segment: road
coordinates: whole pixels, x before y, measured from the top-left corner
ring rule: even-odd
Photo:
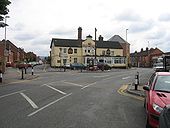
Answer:
[[[131,83],[134,81],[134,78],[137,71],[139,72],[141,82],[145,83],[153,71],[150,69],[112,69],[114,70],[97,73],[91,72],[68,71],[64,72],[47,72],[43,73],[39,72],[39,78],[32,80],[28,80],[24,82],[20,82],[0,87],[0,128],[128,128],[126,127],[135,128],[145,128],[145,111],[143,107],[143,101],[138,99],[119,94],[118,89],[123,85]]]

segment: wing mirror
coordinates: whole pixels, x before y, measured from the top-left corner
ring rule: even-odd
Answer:
[[[144,85],[143,88],[145,91],[149,91],[150,89],[151,88],[147,85]]]

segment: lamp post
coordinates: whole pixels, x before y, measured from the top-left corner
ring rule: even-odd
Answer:
[[[95,57],[94,62],[95,66],[97,62],[96,55],[97,57],[97,52],[96,49],[97,51],[96,45],[97,47],[96,40],[97,29],[95,27]]]
[[[6,64],[8,53],[7,54],[6,43],[6,34],[7,36],[6,32],[7,34],[6,30],[6,26],[9,26],[6,24],[7,22],[7,18],[11,18],[8,16],[6,16],[4,17],[5,21],[5,37],[4,48],[4,69],[6,69]]]
[[[126,52],[125,50],[126,58],[126,68],[128,68],[129,58],[130,57],[126,54],[128,54],[127,47],[127,37],[128,29],[126,29],[126,41],[125,48]]]
[[[127,37],[128,29],[126,29],[126,43],[127,41]]]

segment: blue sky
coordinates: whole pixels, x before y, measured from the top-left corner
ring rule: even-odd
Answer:
[[[14,43],[17,47],[21,47],[25,49],[26,52],[31,51],[35,52],[38,56],[45,56],[49,55],[51,39],[54,38],[64,38],[77,39],[77,30],[80,25],[83,30],[83,38],[90,34],[94,37],[94,32],[95,26],[97,29],[97,36],[102,35],[106,41],[114,35],[119,35],[125,39],[126,39],[126,29],[128,29],[127,37],[128,41],[131,45],[131,52],[138,51],[142,48],[151,47],[155,48],[156,47],[160,48],[162,51],[166,52],[170,51],[170,10],[169,6],[170,4],[169,0],[104,0],[106,1],[100,0],[47,0],[11,0],[11,5],[9,6],[10,12],[9,14],[10,18],[6,20],[8,24],[7,31],[7,38]],[[4,39],[4,29],[0,27],[0,40]]]

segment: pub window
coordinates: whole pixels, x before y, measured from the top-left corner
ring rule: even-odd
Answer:
[[[103,55],[105,55],[105,51],[103,49],[102,54]]]
[[[63,53],[66,53],[67,51],[67,49],[65,47]]]
[[[74,53],[77,53],[77,49],[74,49]]]
[[[57,60],[57,63],[61,63],[61,60]]]
[[[74,63],[77,63],[77,58],[74,58]]]
[[[66,65],[67,61],[67,59],[63,59],[63,64]]]
[[[111,55],[115,56],[114,55],[114,51],[111,51]]]

